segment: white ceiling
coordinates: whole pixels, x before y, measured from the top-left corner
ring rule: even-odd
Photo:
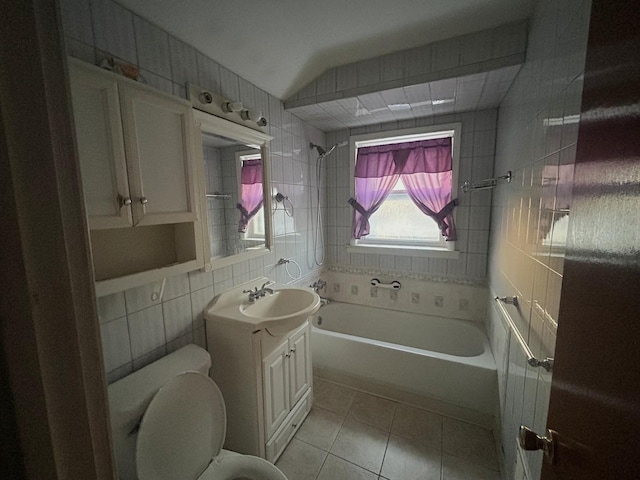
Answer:
[[[536,0],[239,0],[119,0],[123,5],[166,30],[257,86],[281,99],[286,99],[329,68],[489,28],[528,17]]]

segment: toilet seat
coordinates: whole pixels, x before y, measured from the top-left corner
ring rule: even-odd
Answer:
[[[272,464],[261,458],[236,454],[220,455],[226,432],[226,412],[222,394],[216,384],[208,377],[196,372],[188,372],[170,379],[153,397],[143,416],[137,437],[136,464],[139,480],[227,480],[238,479],[261,480],[286,480],[285,476]]]

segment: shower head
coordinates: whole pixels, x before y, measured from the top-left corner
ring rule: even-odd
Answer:
[[[348,145],[348,141],[343,141],[333,145],[327,150],[326,150],[321,146],[311,143],[309,144],[311,149],[315,148],[316,149],[318,153],[320,158],[323,158],[332,153],[335,148],[344,146]]]
[[[320,156],[324,156],[326,154],[326,150],[321,146],[310,142],[309,147],[310,145],[310,149],[311,149],[315,148]]]

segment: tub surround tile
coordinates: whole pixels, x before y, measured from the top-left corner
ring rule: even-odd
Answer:
[[[379,397],[360,392],[355,394],[349,413],[348,418],[377,428],[385,432],[390,432],[397,405],[396,402]]]
[[[287,478],[299,480],[315,480],[327,456],[327,452],[311,445],[309,445],[293,438],[275,465],[284,473]]]
[[[318,378],[314,378],[314,402],[316,406],[337,414],[344,416],[349,410],[356,394],[354,390]]]
[[[401,480],[417,478],[428,480],[440,480],[441,470],[441,455],[439,450],[413,443],[392,435],[389,439],[389,441],[385,455],[381,473],[386,478],[393,480]]]
[[[344,460],[334,455],[329,454],[316,480],[377,480],[379,477],[375,474],[354,464]]]
[[[329,411],[314,405],[303,424],[295,435],[297,439],[305,442],[326,451],[330,450],[339,432],[345,417]]]
[[[379,473],[381,468],[386,448],[388,438],[388,434],[375,428],[348,418],[345,421],[331,449],[331,453],[372,472]]]

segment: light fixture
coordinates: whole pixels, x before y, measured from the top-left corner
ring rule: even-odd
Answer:
[[[240,102],[226,102],[222,103],[221,108],[224,112],[228,113],[233,112],[238,112],[243,111],[243,104]]]
[[[261,126],[266,126],[267,122],[260,111],[252,109],[243,109],[240,113],[241,117],[245,120],[250,120],[256,123]]]

